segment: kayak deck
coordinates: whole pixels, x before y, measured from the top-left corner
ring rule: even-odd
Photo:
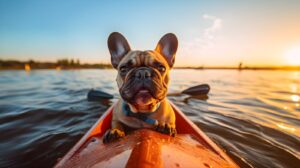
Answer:
[[[213,142],[193,123],[173,104],[171,103],[172,106],[176,115],[176,126],[178,135],[175,138],[145,129],[135,131],[119,141],[108,144],[103,144],[101,138],[105,131],[110,128],[111,123],[113,106],[107,110],[97,122],[81,140],[59,161],[55,167],[239,167]]]

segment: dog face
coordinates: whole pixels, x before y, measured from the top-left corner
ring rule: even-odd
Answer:
[[[133,112],[153,112],[156,108],[157,104],[164,99],[167,93],[167,88],[169,80],[169,72],[173,65],[175,60],[175,55],[177,50],[178,42],[176,36],[170,33],[162,37],[154,50],[141,51],[137,50],[131,50],[127,40],[120,33],[114,32],[108,37],[108,46],[111,56],[111,61],[114,68],[118,70],[117,82],[122,99],[128,103]]]

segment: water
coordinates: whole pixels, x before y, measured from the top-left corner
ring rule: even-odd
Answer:
[[[192,98],[185,95],[169,97],[179,108],[211,138],[220,146],[242,167],[299,167],[300,160],[300,72],[292,71],[246,71],[224,70],[174,70],[171,75],[171,80],[169,92],[177,92],[194,85],[208,83],[211,87],[211,91],[207,100],[202,100],[198,98]],[[45,70],[36,70],[31,72],[19,71],[0,71],[0,167],[52,167],[60,157],[64,155],[94,123],[101,115],[117,98],[107,102],[88,102],[86,98],[87,93],[92,87],[113,94],[119,98],[115,81],[116,72],[112,70],[69,70],[65,71]]]

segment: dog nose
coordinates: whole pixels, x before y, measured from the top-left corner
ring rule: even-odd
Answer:
[[[141,79],[149,79],[151,77],[151,73],[148,69],[144,68],[139,68],[141,69],[138,69],[135,75],[136,78]]]

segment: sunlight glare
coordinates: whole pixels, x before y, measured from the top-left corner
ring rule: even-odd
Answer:
[[[289,127],[285,125],[280,123],[281,124],[277,124],[278,127],[284,130],[291,131],[292,132],[296,131],[296,129],[292,127]]]
[[[285,58],[290,65],[300,65],[300,46],[293,48],[287,51],[284,55]]]
[[[298,88],[296,84],[290,84],[291,91],[293,92],[297,92]]]
[[[300,97],[297,95],[291,95],[291,97],[292,101],[297,102],[300,100]]]

